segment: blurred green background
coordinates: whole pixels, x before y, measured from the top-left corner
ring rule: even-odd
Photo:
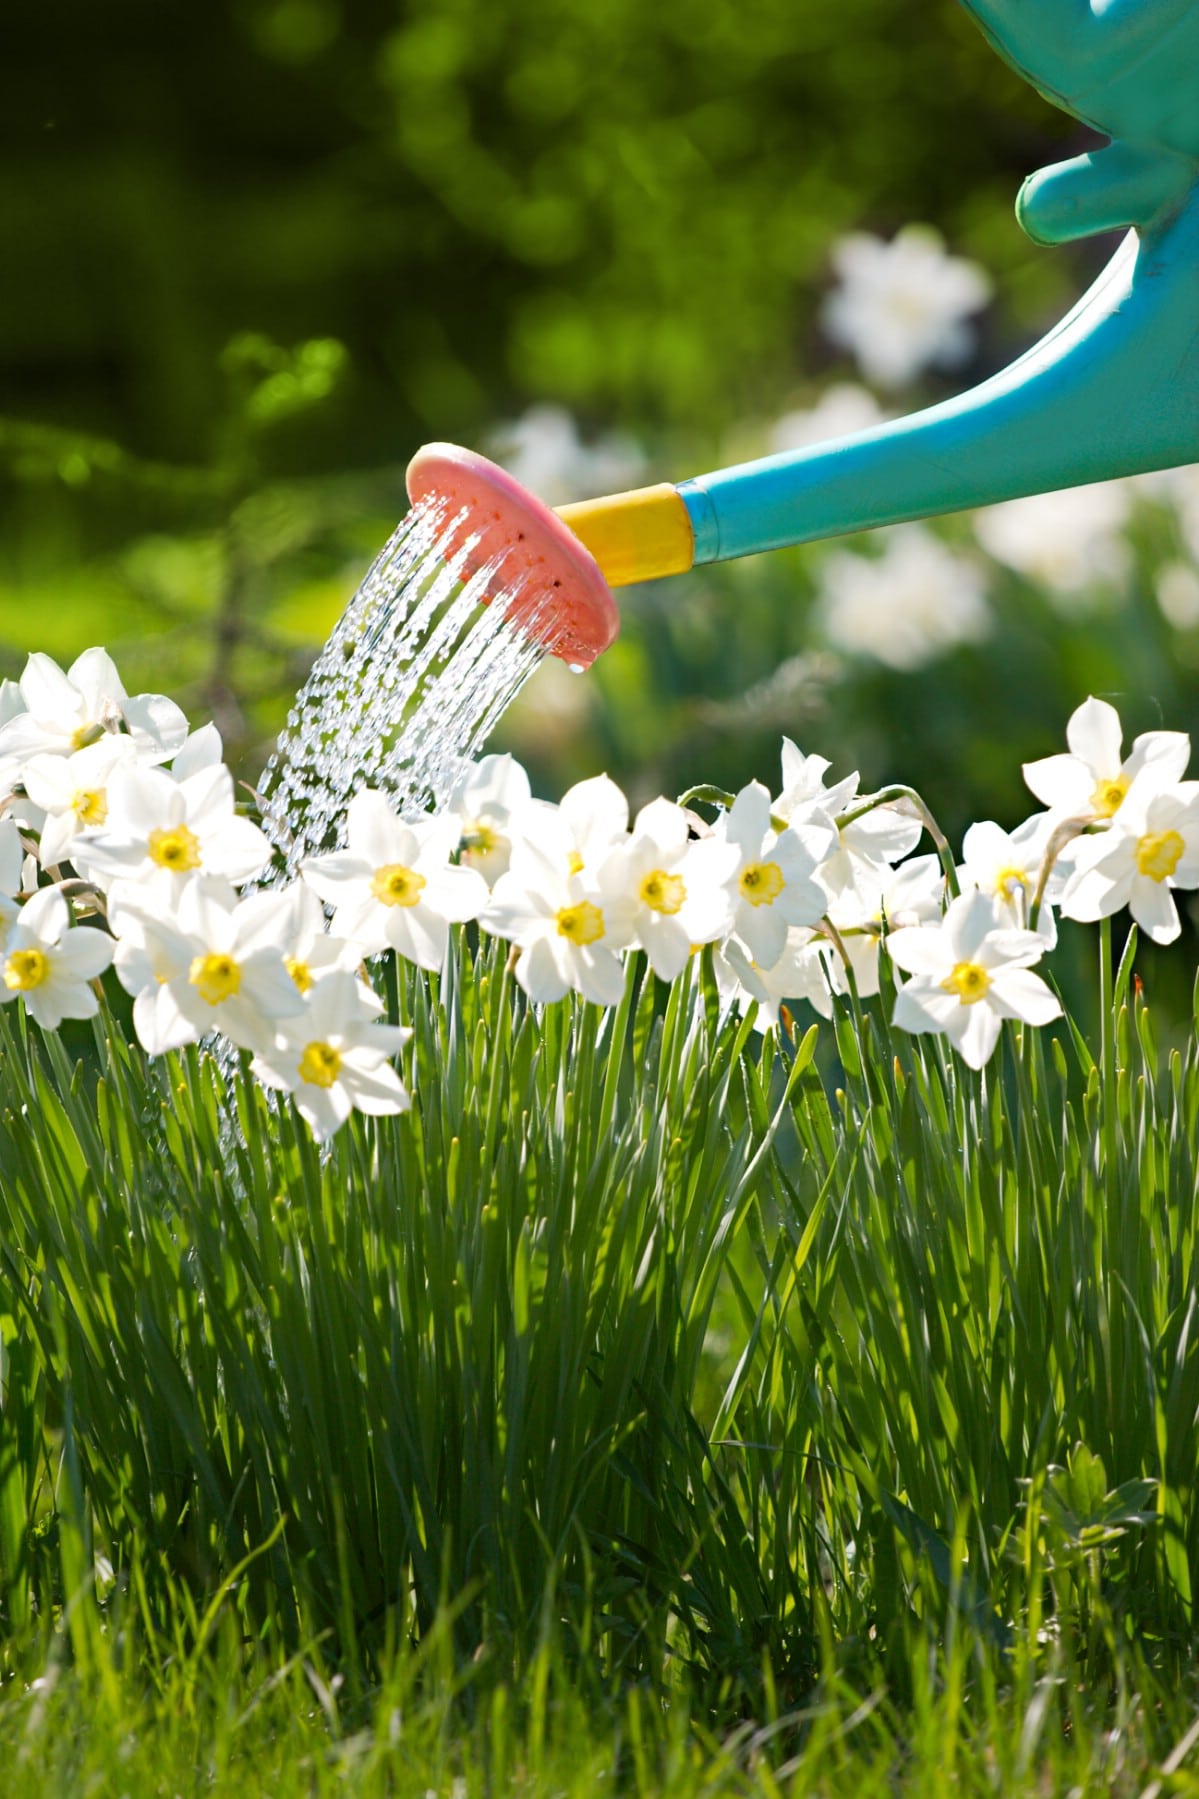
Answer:
[[[131,690],[164,689],[220,724],[240,772],[255,774],[317,647],[404,508],[403,467],[421,441],[444,437],[498,452],[536,437],[550,487],[630,461],[639,479],[675,478],[770,448],[777,421],[859,371],[820,326],[837,242],[927,221],[994,283],[970,361],[884,397],[895,411],[935,398],[995,368],[1057,317],[1113,247],[1038,251],[1017,230],[1011,202],[1024,174],[1089,142],[997,61],[955,0],[700,0],[661,13],[638,0],[436,0],[211,0],[203,7],[65,0],[7,16],[0,73],[0,205],[12,254],[0,293],[0,674],[17,675],[31,647],[66,660],[93,641],[110,647]],[[896,667],[830,631],[821,597],[842,546],[779,554],[626,593],[622,639],[584,681],[548,664],[506,720],[499,739],[525,757],[543,794],[605,767],[640,799],[699,781],[775,780],[781,731],[872,783],[900,777],[921,786],[953,832],[981,815],[1013,824],[1033,808],[1018,763],[1061,747],[1065,717],[1089,690],[1117,699],[1130,729],[1194,726],[1199,614],[1182,498],[1170,490],[1130,500],[1120,565],[1065,584],[985,553],[967,517],[938,526],[939,539],[986,587],[987,634]]]

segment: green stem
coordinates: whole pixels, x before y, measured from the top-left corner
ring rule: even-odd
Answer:
[[[1116,1174],[1118,1131],[1117,1101],[1116,1024],[1112,956],[1112,934],[1111,919],[1109,915],[1099,921],[1100,1072],[1101,1078],[1101,1132],[1104,1171],[1110,1197],[1113,1192]]]

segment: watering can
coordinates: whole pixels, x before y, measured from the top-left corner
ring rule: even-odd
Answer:
[[[1017,216],[1033,241],[1050,246],[1123,227],[1129,233],[1092,287],[1057,327],[1002,372],[954,399],[848,437],[686,480],[563,507],[554,515],[486,459],[449,445],[426,445],[409,466],[409,492],[414,501],[438,492],[476,536],[475,561],[495,565],[495,589],[518,587],[535,628],[553,653],[584,667],[613,639],[619,622],[609,588],[686,571],[694,566],[860,530],[1199,460],[1199,0],[962,0],[995,48],[1049,100],[1110,138],[1108,145],[1030,176],[1017,199]]]

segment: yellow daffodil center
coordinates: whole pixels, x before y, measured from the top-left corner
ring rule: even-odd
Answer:
[[[941,984],[943,990],[957,995],[962,1004],[971,1004],[983,999],[990,986],[990,978],[983,966],[970,962],[958,962]]]
[[[556,915],[558,934],[579,946],[587,946],[603,937],[605,928],[602,910],[589,901],[583,901],[576,904],[559,909]]]
[[[1091,797],[1091,805],[1096,818],[1110,818],[1118,810],[1129,789],[1130,781],[1128,776],[1121,774],[1107,780],[1101,780],[1096,786]]]
[[[300,994],[307,993],[314,984],[314,978],[308,965],[293,957],[285,956],[284,960],[286,968]]]
[[[578,849],[570,850],[567,860],[568,871],[572,876],[584,871],[584,859]]]
[[[1008,866],[999,870],[995,878],[994,889],[997,894],[1001,894],[1010,899],[1018,892],[1027,890],[1029,883],[1028,877],[1024,871],[1014,866]]]
[[[70,741],[72,751],[76,752],[99,740],[104,733],[101,725],[96,722],[79,727],[73,732]]]
[[[488,855],[496,849],[499,840],[497,832],[491,827],[479,820],[473,820],[467,824],[463,832],[462,841],[463,848],[466,853],[478,856]]]
[[[683,879],[678,875],[658,869],[646,875],[641,882],[638,891],[639,898],[648,908],[671,917],[679,912],[686,898],[686,889]]]
[[[50,959],[41,951],[33,949],[15,951],[8,957],[4,971],[5,986],[11,991],[27,992],[36,989],[50,977]]]
[[[371,879],[371,893],[382,905],[408,908],[416,905],[426,884],[426,878],[404,865],[395,864],[379,867]]]
[[[214,1006],[237,994],[240,988],[241,975],[239,965],[232,956],[222,953],[210,953],[193,959],[189,968],[189,982],[206,1002]]]
[[[148,854],[154,863],[175,873],[186,872],[200,868],[202,860],[199,839],[186,825],[180,825],[173,828],[151,832],[148,841]]]
[[[70,805],[82,826],[100,826],[107,820],[108,812],[105,789],[80,789],[75,792]]]
[[[1144,834],[1138,840],[1135,853],[1136,866],[1140,874],[1160,883],[1173,875],[1184,852],[1185,847],[1183,839],[1179,833],[1173,830]]]
[[[772,904],[783,890],[785,883],[782,871],[776,862],[751,864],[740,874],[739,887],[742,897],[755,907]]]
[[[325,1041],[312,1041],[305,1047],[297,1068],[303,1082],[327,1089],[337,1080],[342,1062],[342,1057],[339,1051]]]

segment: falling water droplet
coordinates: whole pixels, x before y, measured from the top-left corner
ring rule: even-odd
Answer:
[[[569,670],[572,674],[581,675],[586,672],[585,665],[574,663],[568,664]]]

